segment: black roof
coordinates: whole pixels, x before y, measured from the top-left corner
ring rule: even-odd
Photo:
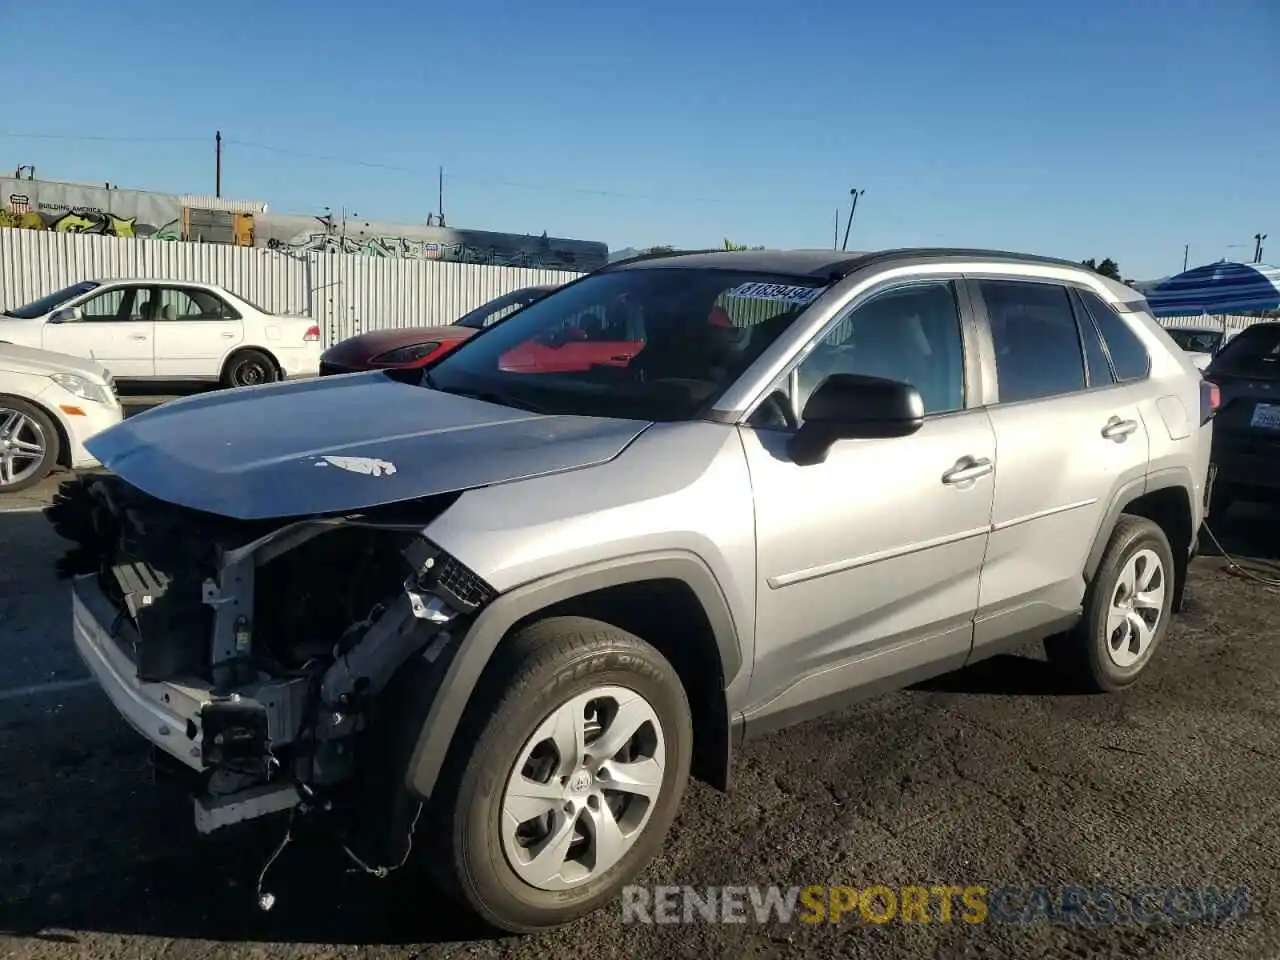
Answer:
[[[981,259],[1003,262],[1065,266],[1082,269],[1080,264],[1067,260],[1004,251],[956,248],[901,248],[870,252],[822,250],[803,250],[679,251],[648,254],[607,265],[600,270],[665,268],[726,269],[817,279],[838,279],[862,267],[878,263]]]

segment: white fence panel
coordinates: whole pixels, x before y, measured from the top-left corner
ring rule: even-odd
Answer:
[[[326,344],[376,328],[445,325],[487,300],[526,285],[565,283],[579,275],[557,271],[326,253],[295,255],[264,249],[0,228],[0,309],[15,307],[80,280],[125,277],[218,283],[270,311],[313,316],[321,326]]]

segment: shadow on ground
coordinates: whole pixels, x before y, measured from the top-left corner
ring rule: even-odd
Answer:
[[[1213,575],[1273,578],[1280,586],[1280,505],[1241,503],[1233,506],[1223,517],[1214,519],[1209,533],[1202,533],[1200,547],[1201,565],[1211,564],[1219,568]],[[961,670],[915,686],[920,691],[987,695],[1032,697],[1071,693],[1043,655],[1042,645],[1037,643],[1018,653],[997,655]],[[1193,593],[1186,598],[1184,612],[1192,611],[1197,601]],[[1239,567],[1229,566],[1233,560]]]

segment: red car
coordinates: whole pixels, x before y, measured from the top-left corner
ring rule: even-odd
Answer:
[[[431,328],[388,329],[355,336],[332,346],[321,358],[321,376],[379,369],[414,372],[445,355],[479,331],[557,289],[552,286],[526,287],[490,301],[448,326]],[[558,373],[586,371],[594,366],[626,367],[644,345],[643,331],[637,319],[613,324],[590,312],[561,329],[521,344],[506,353],[499,362],[502,370],[520,373]]]
[[[354,336],[336,343],[322,354],[319,371],[321,376],[376,370],[417,370],[443,356],[482,329],[550,293],[556,287],[545,285],[522,288],[489,301],[448,326],[384,329]]]

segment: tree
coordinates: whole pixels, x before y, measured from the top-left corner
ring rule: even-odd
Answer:
[[[723,241],[725,251],[761,250],[766,248],[763,246],[749,246],[745,244],[738,244],[727,238]]]
[[[645,253],[654,254],[674,253],[676,248],[670,245],[660,245],[649,248]]]
[[[1110,258],[1103,259],[1100,263],[1091,258],[1082,261],[1082,264],[1100,275],[1120,282],[1122,278],[1117,262]]]

